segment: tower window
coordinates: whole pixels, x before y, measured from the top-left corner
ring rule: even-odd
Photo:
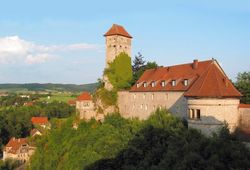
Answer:
[[[184,86],[188,86],[188,79],[185,79],[184,82]]]
[[[176,80],[172,80],[172,86],[176,86]]]
[[[147,83],[145,81],[143,84],[143,87],[147,87]]]

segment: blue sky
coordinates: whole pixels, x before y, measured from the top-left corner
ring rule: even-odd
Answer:
[[[165,66],[190,62],[194,59],[204,60],[214,58],[218,60],[230,78],[234,80],[238,72],[250,71],[250,0],[222,0],[218,1],[182,0],[169,1],[165,0],[145,1],[134,1],[130,0],[122,1],[112,0],[100,1],[94,0],[90,1],[80,0],[45,0],[41,1],[27,0],[9,0],[1,2],[0,11],[0,83],[29,83],[33,82],[44,83],[74,83],[79,84],[95,82],[102,74],[105,58],[105,41],[103,35],[113,23],[122,24],[133,37],[132,49],[132,59],[139,51],[148,61],[155,61],[160,65]]]

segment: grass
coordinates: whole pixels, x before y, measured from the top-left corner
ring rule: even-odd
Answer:
[[[77,97],[72,96],[72,93],[52,93],[50,97],[51,98],[45,97],[38,99],[41,101],[45,101],[50,103],[51,102],[55,101],[68,102],[69,100],[73,100]]]

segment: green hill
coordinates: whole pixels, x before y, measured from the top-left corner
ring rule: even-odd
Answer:
[[[54,84],[50,83],[44,84],[34,83],[31,83],[27,84],[0,84],[0,92],[17,92],[38,91],[62,91],[77,92],[86,91],[93,92],[97,87],[98,83],[94,83],[78,85],[74,84]]]

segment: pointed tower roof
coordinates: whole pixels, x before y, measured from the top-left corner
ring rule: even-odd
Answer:
[[[124,36],[130,38],[132,38],[132,36],[125,30],[123,26],[115,24],[113,24],[111,28],[104,34],[104,36],[119,35]]]
[[[219,64],[215,61],[211,63],[211,64],[208,68],[197,80],[184,95],[187,97],[234,97],[238,97],[242,96],[241,94],[234,86],[231,82],[221,70],[220,71]]]

